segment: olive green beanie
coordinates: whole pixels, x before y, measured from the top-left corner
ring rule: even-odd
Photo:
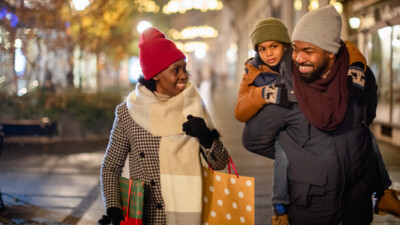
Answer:
[[[274,18],[269,18],[258,21],[254,27],[252,32],[251,35],[252,44],[255,50],[257,51],[256,47],[259,44],[266,41],[278,41],[284,43],[291,43],[291,40],[287,29],[281,20]]]

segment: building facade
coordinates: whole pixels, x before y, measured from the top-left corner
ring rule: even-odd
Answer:
[[[378,103],[377,116],[372,127],[375,134],[378,138],[400,146],[400,1],[396,0],[391,0],[387,1],[353,1],[349,6],[353,12],[352,18],[360,19],[360,25],[356,30],[358,47],[363,52],[367,59],[368,64],[374,73],[378,84]]]

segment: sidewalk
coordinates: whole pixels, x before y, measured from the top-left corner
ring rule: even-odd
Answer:
[[[66,142],[58,143],[54,142],[21,144],[8,142],[3,149],[3,153],[0,158],[0,186],[6,207],[4,211],[0,213],[0,225],[11,224],[86,225],[95,225],[104,213],[104,209],[100,193],[99,175],[101,162],[107,142],[107,140],[96,145],[92,142]],[[236,89],[231,86],[224,89],[219,89],[207,100],[209,109],[215,124],[222,136],[222,140],[229,151],[236,166],[239,175],[255,177],[255,225],[269,225],[272,214],[270,199],[272,186],[273,161],[246,151],[241,145],[241,134],[244,124],[237,121],[234,117],[234,108],[236,101]],[[379,143],[388,170],[396,188],[400,190],[400,148],[384,143]],[[400,225],[400,220],[390,215],[383,216],[375,215],[373,225]]]

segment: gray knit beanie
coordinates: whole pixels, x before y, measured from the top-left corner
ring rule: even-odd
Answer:
[[[254,27],[252,32],[251,35],[252,44],[255,50],[257,51],[256,47],[259,44],[266,41],[278,41],[284,43],[291,43],[289,34],[287,29],[281,20],[274,18],[269,18],[258,21]]]
[[[342,26],[342,20],[340,14],[336,10],[334,6],[330,5],[309,12],[302,17],[298,22],[294,29],[292,36],[292,41],[302,41],[307,42],[313,44],[322,49],[328,52],[335,54],[337,53],[340,47],[340,38]]]

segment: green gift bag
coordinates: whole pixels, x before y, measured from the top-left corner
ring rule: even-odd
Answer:
[[[120,189],[122,204],[122,209],[124,217],[124,221],[121,221],[120,225],[142,225],[143,208],[144,192],[144,182],[142,181],[124,178],[125,177],[120,177]]]

